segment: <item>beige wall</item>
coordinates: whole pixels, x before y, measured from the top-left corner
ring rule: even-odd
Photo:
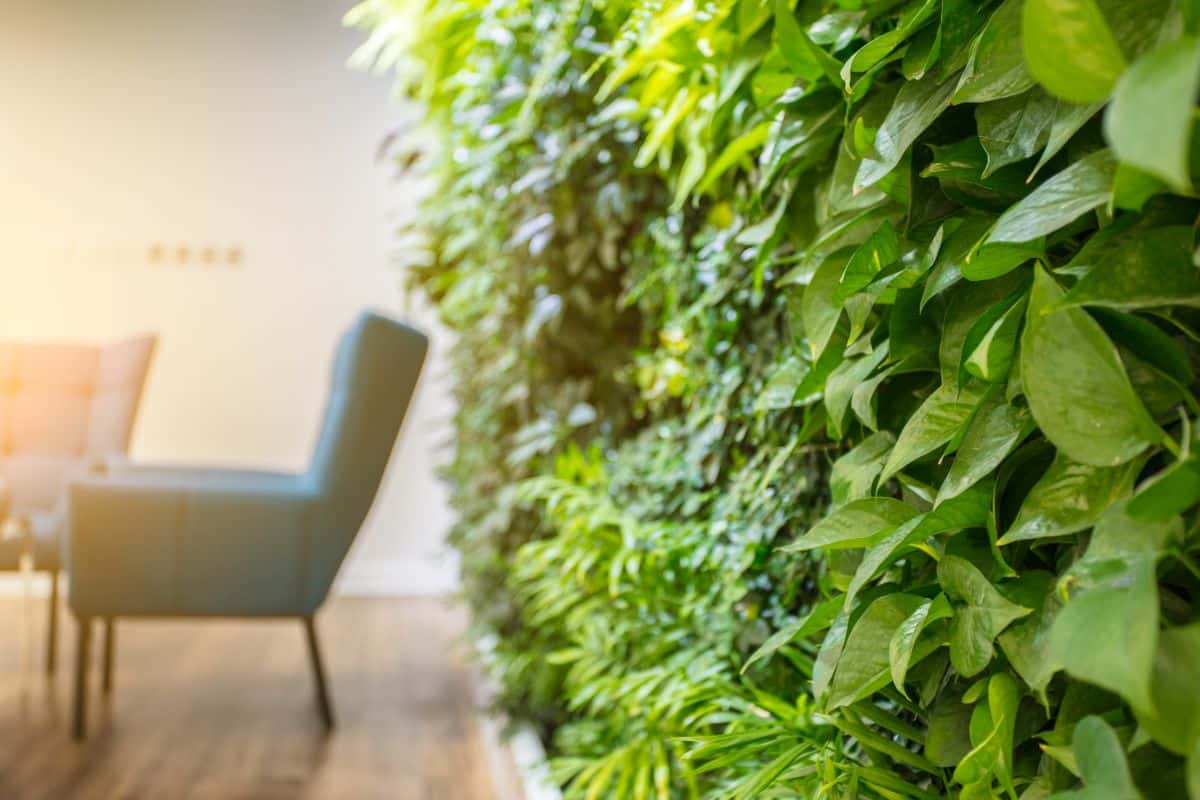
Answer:
[[[374,159],[377,145],[404,112],[391,103],[387,79],[349,72],[344,64],[360,37],[339,27],[347,2],[306,0],[0,0],[0,256],[0,336],[104,339],[146,329],[162,336],[132,450],[144,460],[226,463],[298,470],[305,464],[315,436],[332,348],[339,332],[365,306],[391,311],[430,328],[430,314],[403,299],[393,261],[395,224],[411,212],[412,187],[396,186],[389,166]],[[434,591],[452,587],[455,571],[440,542],[448,521],[444,490],[432,473],[451,410],[441,363],[441,335],[380,499],[343,576],[344,591]]]

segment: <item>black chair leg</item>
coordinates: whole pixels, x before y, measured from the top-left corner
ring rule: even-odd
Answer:
[[[102,690],[105,695],[111,694],[113,670],[115,654],[115,617],[105,617],[105,630],[102,677]]]
[[[314,677],[318,709],[323,723],[326,730],[332,730],[335,724],[331,702],[329,695],[325,673],[318,642],[314,618],[308,616],[303,618],[311,664]]]
[[[91,618],[82,616],[77,618],[77,637],[73,717],[73,736],[78,741],[82,741],[86,735],[87,689],[91,636]]]
[[[53,570],[49,573],[51,584],[48,611],[48,633],[45,668],[47,676],[53,676],[56,670],[58,630],[57,629],[59,598],[59,570]]]

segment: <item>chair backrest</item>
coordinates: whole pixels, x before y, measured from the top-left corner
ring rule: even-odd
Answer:
[[[0,473],[8,484],[15,512],[53,508],[70,474],[92,459],[126,455],[145,380],[155,345],[155,337],[146,334],[102,347],[76,344],[0,342]]]
[[[323,597],[372,505],[418,381],[428,347],[426,335],[377,313],[364,313],[344,335],[338,347],[322,426],[308,474],[321,497],[308,541],[308,595]]]

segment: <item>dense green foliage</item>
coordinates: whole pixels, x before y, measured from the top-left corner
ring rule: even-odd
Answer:
[[[373,31],[362,58],[401,71],[402,86],[427,104],[433,146],[423,161],[437,181],[424,213],[430,259],[413,273],[456,333],[457,447],[448,471],[460,520],[453,534],[478,628],[496,642],[492,657],[507,711],[541,726],[569,797],[1184,798],[1200,799],[1200,462],[1195,368],[1200,365],[1200,278],[1195,247],[1200,4],[1186,0],[368,0],[353,19]]]

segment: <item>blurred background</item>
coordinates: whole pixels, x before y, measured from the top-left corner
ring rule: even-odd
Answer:
[[[441,543],[448,521],[444,488],[434,476],[452,412],[441,355],[446,341],[429,311],[404,293],[396,264],[397,229],[413,212],[417,189],[397,183],[394,166],[378,156],[384,138],[413,112],[391,96],[389,80],[346,68],[361,35],[340,25],[351,3],[322,0],[67,0],[3,0],[0,4],[0,108],[0,338],[102,342],[142,331],[160,336],[130,450],[135,461],[222,463],[296,471],[306,464],[316,435],[335,338],[365,306],[390,312],[432,333],[433,350],[377,503],[338,580],[341,594],[441,594],[454,587],[457,566]]]

